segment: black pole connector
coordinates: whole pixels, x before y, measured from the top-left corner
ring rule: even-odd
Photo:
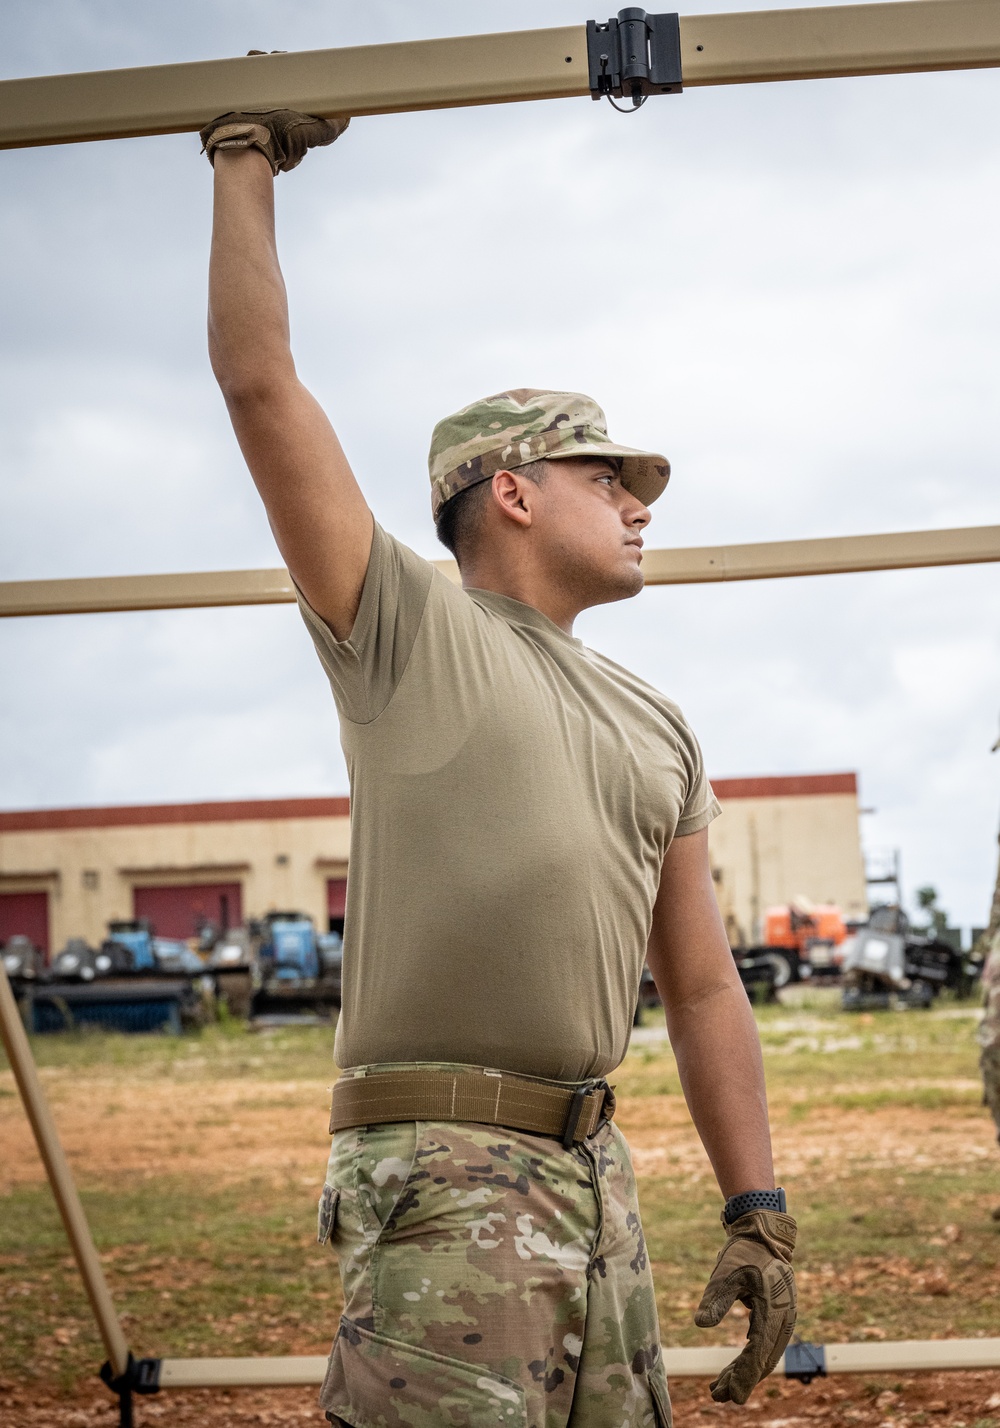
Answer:
[[[99,1371],[101,1379],[119,1399],[119,1428],[133,1428],[132,1394],[149,1395],[158,1393],[161,1360],[154,1358],[135,1359],[130,1352],[125,1372],[116,1377],[110,1361],[106,1361]]]
[[[787,1345],[784,1356],[785,1374],[786,1379],[794,1379],[809,1385],[815,1377],[827,1377],[824,1346],[798,1340]]]
[[[587,34],[590,91],[593,99],[630,98],[633,108],[639,108],[650,95],[679,93],[683,90],[679,22],[677,13],[650,15],[636,6],[620,10],[618,17],[605,22],[587,21]]]

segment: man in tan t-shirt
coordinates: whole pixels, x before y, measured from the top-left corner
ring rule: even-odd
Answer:
[[[572,636],[579,612],[641,591],[642,534],[670,473],[665,458],[612,443],[600,408],[579,394],[516,389],[476,402],[436,426],[430,451],[432,506],[438,534],[459,561],[461,589],[377,526],[326,416],[296,378],[274,237],[272,177],[347,127],[282,111],[222,116],[202,132],[216,174],[209,324],[212,363],[336,700],[351,782],[352,848],[331,1159],[320,1209],[320,1235],[338,1254],[346,1303],[320,1400],[331,1422],[363,1428],[501,1423],[536,1428],[648,1428],[671,1420],[651,1280],[627,1146],[614,1124],[609,1074],[624,1057],[644,957],[661,993],[686,1098],[725,1197],[726,1240],[695,1319],[716,1325],[737,1297],[752,1307],[749,1344],[712,1386],[716,1399],[741,1402],[778,1361],[794,1325],[793,1223],[774,1184],[759,1039],[714,902],[706,829],[718,811],[694,736],[675,704]]]

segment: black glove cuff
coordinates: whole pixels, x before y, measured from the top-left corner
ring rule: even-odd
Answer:
[[[787,1213],[785,1190],[779,1187],[774,1190],[758,1190],[743,1192],[728,1199],[725,1205],[723,1215],[726,1224],[732,1224],[743,1215],[754,1210],[765,1210]]]

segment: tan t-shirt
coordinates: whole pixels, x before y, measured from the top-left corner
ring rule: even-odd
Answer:
[[[583,645],[534,608],[492,591],[463,591],[377,526],[360,606],[350,639],[340,642],[300,595],[301,608],[334,691],[350,778],[352,830],[344,957],[343,1006],[335,1045],[341,1067],[396,1061],[448,1060],[568,1080],[609,1073],[625,1056],[664,852],[674,836],[701,830],[719,813],[695,738],[676,705],[638,678]]]

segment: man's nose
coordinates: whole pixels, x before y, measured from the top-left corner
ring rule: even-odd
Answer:
[[[622,514],[623,521],[628,525],[641,530],[651,522],[651,513],[649,509],[632,497]]]

